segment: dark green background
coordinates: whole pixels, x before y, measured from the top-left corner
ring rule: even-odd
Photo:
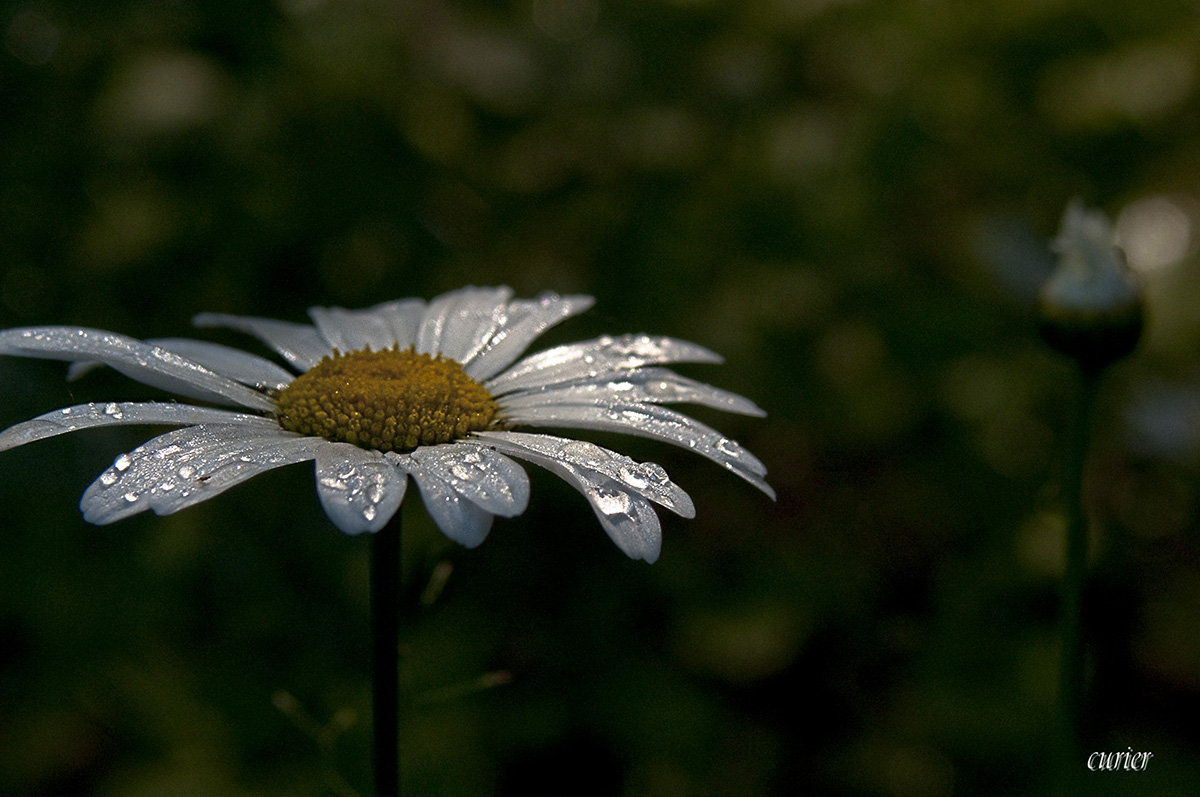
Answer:
[[[1200,10],[1186,1],[526,0],[508,3],[361,0],[28,2],[0,4],[0,326],[80,323],[143,337],[186,335],[195,312],[222,311],[300,320],[310,304],[361,306],[479,283],[596,295],[597,308],[551,332],[544,344],[636,330],[687,338],[723,353],[727,364],[680,369],[758,401],[766,420],[696,412],[767,462],[776,504],[705,460],[642,439],[592,438],[663,466],[696,498],[695,520],[664,516],[665,552],[655,566],[628,561],[605,537],[582,498],[546,472],[534,471],[532,506],[471,552],[445,541],[414,497],[405,503],[404,772],[416,794],[847,795],[929,796],[1050,794],[1062,524],[1057,474],[1074,373],[1032,334],[1031,300],[1052,259],[1046,247],[1071,196],[1117,214],[1168,202],[1178,226],[1200,223]],[[309,466],[275,471],[183,513],[91,528],[78,517],[77,496],[109,462],[150,430],[85,432],[0,454],[0,792],[348,795],[368,786],[367,541],[338,534],[319,510]],[[1196,257],[1191,249],[1143,275],[1152,311],[1144,346],[1104,381],[1087,493],[1096,520],[1087,628],[1095,687],[1086,725],[1086,750],[1152,750],[1147,771],[1089,777],[1091,794],[1200,794],[1200,541],[1196,519],[1200,434]],[[107,372],[67,386],[60,363],[0,361],[0,425],[79,401],[154,398],[154,392]],[[432,575],[453,568],[436,600],[421,600]]]

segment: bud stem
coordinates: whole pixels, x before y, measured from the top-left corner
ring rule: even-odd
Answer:
[[[1061,588],[1060,625],[1061,652],[1059,678],[1059,734],[1064,794],[1078,793],[1081,744],[1082,709],[1086,690],[1084,615],[1084,597],[1087,578],[1088,520],[1084,504],[1084,478],[1090,438],[1091,418],[1102,369],[1081,367],[1075,406],[1070,420],[1063,474],[1063,494],[1066,514],[1065,563]]]

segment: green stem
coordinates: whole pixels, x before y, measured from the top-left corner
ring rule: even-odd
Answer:
[[[1092,410],[1099,382],[1100,370],[1083,368],[1066,450],[1063,491],[1067,517],[1064,572],[1061,586],[1059,704],[1060,743],[1063,773],[1068,793],[1076,793],[1081,750],[1081,726],[1086,677],[1083,625],[1083,604],[1086,579],[1088,540],[1088,523],[1084,505],[1083,483],[1090,436]]]
[[[370,572],[370,595],[373,659],[373,742],[375,790],[376,795],[399,795],[399,599],[401,544],[401,520],[398,512],[387,525],[375,534],[372,542]]]

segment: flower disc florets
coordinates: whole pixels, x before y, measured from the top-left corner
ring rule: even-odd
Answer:
[[[277,398],[279,424],[287,430],[382,451],[406,451],[421,446],[445,443],[487,428],[496,414],[496,405],[489,393],[453,360],[394,347],[380,351],[362,350],[343,354],[335,351],[283,389]]]

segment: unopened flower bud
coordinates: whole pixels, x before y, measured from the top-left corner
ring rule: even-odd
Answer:
[[[1102,212],[1087,209],[1079,201],[1071,201],[1066,210],[1060,231],[1052,246],[1059,256],[1058,264],[1040,290],[1038,307],[1040,332],[1047,343],[1076,360],[1086,369],[1100,369],[1125,356],[1135,348],[1143,328],[1143,299],[1139,284],[1126,263],[1124,252],[1115,245],[1113,229]]]

